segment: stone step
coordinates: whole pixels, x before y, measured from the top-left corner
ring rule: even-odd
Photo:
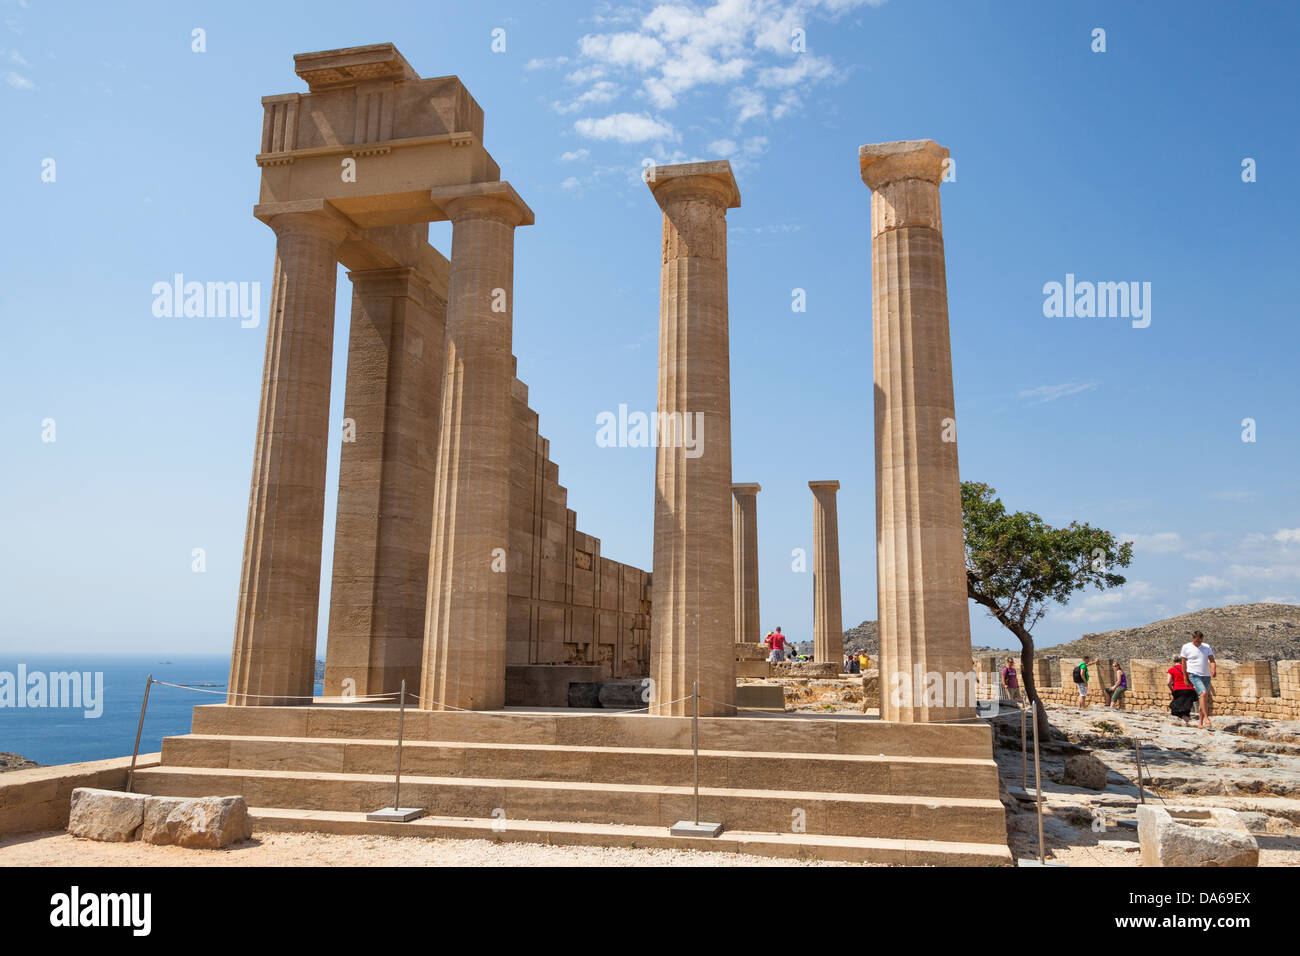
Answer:
[[[427,838],[486,839],[496,842],[538,843],[552,845],[687,849],[716,852],[732,852],[780,858],[795,858],[895,865],[936,866],[1011,865],[1012,858],[1007,845],[934,841],[727,830],[718,838],[676,837],[669,835],[666,827],[547,821],[502,820],[462,817],[425,817],[406,823],[367,822],[364,813],[280,808],[250,808],[255,832],[320,832],[336,834]]]
[[[946,757],[988,759],[992,756],[991,731],[984,723],[943,724],[897,723],[851,718],[755,716],[699,719],[700,746],[710,750]],[[686,717],[651,717],[643,714],[559,713],[553,711],[435,712],[407,709],[403,736],[408,740],[533,744],[585,747],[689,749],[691,745],[691,719]],[[397,708],[347,704],[294,707],[253,707],[220,704],[195,707],[192,729],[195,734],[308,738],[396,739],[398,718]]]
[[[956,842],[1003,843],[1005,839],[1004,809],[997,799],[715,788],[700,788],[701,817],[740,830],[785,834],[800,824],[805,833],[912,840],[941,835]],[[434,816],[465,816],[490,819],[503,813],[507,819],[544,820],[667,827],[694,814],[691,787],[676,786],[403,775],[401,804],[425,808]],[[135,791],[157,795],[191,796],[240,794],[250,806],[286,807],[291,809],[366,812],[393,804],[393,778],[389,775],[164,766],[137,772]]]
[[[996,763],[990,759],[701,750],[699,765],[701,786],[740,789],[998,798]],[[656,748],[615,748],[522,744],[405,741],[401,763],[404,775],[529,780],[558,780],[649,785],[667,784],[692,785],[694,770],[691,751]],[[389,740],[298,738],[191,734],[163,740],[163,763],[168,766],[391,775],[396,765],[396,743]]]

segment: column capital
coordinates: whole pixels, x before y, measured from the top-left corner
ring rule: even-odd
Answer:
[[[441,214],[439,218],[455,222],[474,218],[499,220],[510,226],[531,225],[535,222],[533,211],[519,196],[508,182],[498,181],[489,183],[480,183],[463,186],[441,187],[431,190],[430,199]]]
[[[325,200],[302,200],[289,202],[257,204],[254,208],[255,217],[270,227],[278,236],[285,233],[303,233],[319,235],[341,243],[351,235],[360,233],[355,224]]]
[[[652,167],[647,183],[654,197],[661,208],[672,202],[694,199],[707,201],[724,209],[739,208],[741,204],[739,191],[728,160],[705,162]]]
[[[402,296],[410,298],[426,309],[431,308],[434,301],[445,304],[444,297],[437,292],[429,278],[416,267],[402,266],[367,270],[351,270],[346,274],[356,290],[363,293],[397,297]]]
[[[733,483],[731,487],[734,496],[753,496],[761,491],[761,485],[757,483]]]
[[[944,162],[949,156],[949,150],[931,140],[913,140],[863,145],[859,151],[860,172],[864,182],[873,192],[882,186],[902,180],[921,180],[938,186],[944,174]]]
[[[837,480],[823,480],[819,481],[812,481],[808,482],[808,487],[815,492],[820,491],[837,491],[840,487],[840,482]]]

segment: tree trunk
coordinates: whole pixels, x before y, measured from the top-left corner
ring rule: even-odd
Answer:
[[[968,573],[968,596],[989,610],[993,616],[1019,639],[1022,646],[1021,667],[1026,697],[1033,705],[1040,743],[1045,743],[1050,737],[1051,729],[1044,706],[1038,696],[1033,674],[1034,646],[1032,635],[1017,621],[1007,616],[995,601],[977,591]]]

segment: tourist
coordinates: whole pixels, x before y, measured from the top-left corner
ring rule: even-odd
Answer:
[[[1001,671],[1001,684],[1008,700],[1019,701],[1018,677],[1013,658],[1008,657]]]
[[[1202,631],[1197,630],[1192,633],[1192,639],[1182,647],[1180,654],[1189,680],[1199,699],[1199,728],[1210,727],[1210,714],[1212,707],[1212,680],[1218,671],[1212,647],[1205,643]]]
[[[1184,661],[1181,654],[1174,654],[1171,668],[1167,671],[1168,678],[1167,685],[1171,692],[1170,712],[1187,726],[1190,721],[1190,715],[1197,698],[1196,692],[1187,678]]]
[[[1078,708],[1087,709],[1088,679],[1089,679],[1088,670],[1089,661],[1085,656],[1073,670],[1072,677],[1078,691]],[[1096,663],[1098,659],[1093,659],[1092,663]]]
[[[786,658],[786,648],[788,641],[780,626],[778,626],[764,638],[764,642],[770,649],[769,662],[784,662]]]
[[[1114,685],[1109,689],[1110,697],[1110,707],[1117,709],[1121,709],[1122,700],[1127,690],[1127,677],[1121,665],[1116,664],[1116,679]]]
[[[869,669],[869,656],[864,650],[858,655],[858,660],[860,671],[864,673]]]

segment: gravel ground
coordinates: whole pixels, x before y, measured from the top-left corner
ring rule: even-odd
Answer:
[[[678,866],[832,866],[841,864],[693,850],[566,847],[519,843],[495,843],[491,841],[329,835],[314,833],[273,833],[221,850],[188,849],[140,843],[104,843],[74,838],[59,830],[0,839],[0,866],[101,866],[511,866]]]

